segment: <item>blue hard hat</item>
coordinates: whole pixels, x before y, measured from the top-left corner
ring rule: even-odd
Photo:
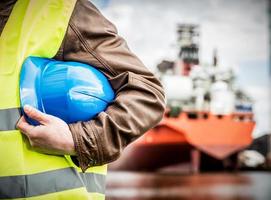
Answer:
[[[91,119],[101,112],[105,110],[110,103],[114,100],[115,94],[107,78],[99,71],[92,66],[77,62],[66,62],[43,58],[35,57],[28,57],[23,63],[20,76],[20,96],[21,106],[30,105],[45,113],[58,117],[65,121],[67,123],[71,123],[79,121],[86,121]],[[27,121],[34,125],[39,124],[26,116]]]

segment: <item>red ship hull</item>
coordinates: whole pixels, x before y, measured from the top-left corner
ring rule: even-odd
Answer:
[[[252,132],[255,125],[252,114],[236,113],[229,115],[218,116],[210,113],[193,113],[192,118],[189,113],[183,112],[176,118],[164,117],[161,123],[156,127],[150,130],[124,151],[122,157],[116,162],[111,165],[111,169],[132,170],[141,170],[154,168],[156,166],[165,166],[168,164],[172,164],[189,160],[191,148],[197,149],[214,158],[222,160],[250,145],[252,141]]]

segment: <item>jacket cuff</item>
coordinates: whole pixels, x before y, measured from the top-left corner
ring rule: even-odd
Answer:
[[[99,150],[97,139],[93,129],[91,123],[84,124],[84,122],[76,122],[78,123],[68,124],[68,125],[71,131],[74,142],[76,155],[77,155],[76,159],[77,158],[79,165],[83,172],[85,172],[89,167],[96,166],[99,164],[99,155],[98,148]]]

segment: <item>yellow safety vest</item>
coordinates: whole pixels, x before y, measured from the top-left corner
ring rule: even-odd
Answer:
[[[22,199],[45,200],[77,200],[92,199],[100,200],[105,199],[105,177],[107,169],[106,165],[88,169],[86,173],[82,173],[78,167],[74,165],[69,156],[56,156],[43,154],[33,151],[27,138],[16,129],[15,126],[20,116],[19,83],[19,76],[22,63],[29,56],[35,56],[47,58],[53,58],[60,47],[66,31],[68,23],[74,8],[76,0],[18,0],[0,37],[0,199]]]

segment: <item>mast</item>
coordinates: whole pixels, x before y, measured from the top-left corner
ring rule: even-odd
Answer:
[[[213,51],[213,65],[215,68],[218,64],[217,50],[216,47]]]

